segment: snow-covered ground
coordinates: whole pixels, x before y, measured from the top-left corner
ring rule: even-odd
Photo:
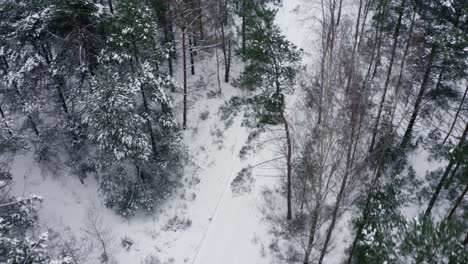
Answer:
[[[176,192],[152,215],[138,215],[128,219],[119,216],[105,206],[100,198],[96,181],[89,176],[83,183],[64,166],[58,170],[58,175],[50,175],[43,170],[30,153],[17,157],[11,167],[14,178],[13,195],[24,196],[36,193],[44,198],[39,215],[42,231],[47,229],[60,235],[60,239],[67,240],[74,238],[82,244],[90,246],[82,251],[90,256],[82,263],[99,263],[97,256],[103,252],[95,231],[97,230],[105,241],[112,262],[121,264],[144,263],[236,264],[270,264],[276,262],[269,248],[272,239],[270,223],[262,212],[264,208],[264,190],[277,190],[281,188],[282,178],[277,170],[254,168],[253,175],[255,180],[250,192],[237,195],[232,194],[231,182],[244,167],[277,157],[275,150],[267,148],[244,160],[239,159],[239,151],[247,139],[248,131],[241,126],[242,114],[235,115],[231,125],[220,119],[219,107],[234,95],[243,96],[242,91],[222,82],[222,95],[217,97],[208,96],[209,91],[218,91],[216,76],[215,59],[213,55],[202,53],[204,59],[196,64],[197,74],[189,77],[189,95],[188,128],[183,135],[189,158],[182,181],[183,186]],[[301,0],[282,0],[277,15],[277,23],[287,38],[303,50],[303,64],[313,69],[319,50],[320,22],[319,1]],[[324,263],[339,263],[349,239],[349,217],[344,217],[337,226],[333,241],[334,247]],[[427,154],[416,153],[410,157],[418,175],[425,175],[426,171],[435,169],[439,165],[427,161]],[[286,209],[286,202],[280,197],[275,202],[283,203],[278,207]],[[121,244],[123,240],[132,241],[132,245],[126,248]],[[176,102],[175,111],[180,114],[182,105]],[[176,79],[182,81],[180,64]],[[180,102],[181,93],[172,95]],[[419,211],[409,208],[407,215]],[[235,72],[241,65],[234,65]]]
[[[91,246],[82,253],[88,256],[86,263],[98,263],[97,256],[103,252],[93,228],[95,226],[105,240],[108,253],[114,263],[160,263],[182,263],[205,264],[268,264],[274,261],[268,252],[268,235],[269,227],[261,212],[263,204],[262,189],[277,187],[280,183],[280,177],[263,177],[268,171],[254,170],[255,181],[251,192],[234,196],[229,184],[244,166],[270,158],[267,150],[244,161],[239,159],[239,151],[247,137],[247,131],[241,126],[242,114],[237,115],[229,128],[219,118],[218,109],[229,97],[242,93],[237,89],[222,83],[223,96],[208,99],[206,92],[218,90],[213,59],[209,58],[197,64],[197,75],[189,79],[190,100],[189,115],[189,128],[184,134],[184,141],[187,147],[190,160],[183,179],[184,186],[165,202],[156,213],[150,216],[140,215],[127,219],[118,216],[112,210],[105,207],[98,193],[98,189],[95,179],[88,177],[82,184],[77,177],[68,172],[66,166],[58,170],[58,175],[48,175],[34,159],[31,153],[16,158],[12,170],[15,179],[12,194],[22,196],[36,193],[44,198],[39,216],[42,227],[60,235],[63,240],[74,238],[82,243]],[[308,29],[297,15],[299,1],[287,0],[280,9],[278,20],[287,36],[297,45],[301,46],[306,43]],[[199,80],[201,75],[207,86],[194,90],[195,83]],[[127,249],[122,246],[122,239],[133,241],[132,245]],[[208,117],[204,120],[199,116],[208,113]],[[180,111],[180,105],[176,104],[176,111]]]

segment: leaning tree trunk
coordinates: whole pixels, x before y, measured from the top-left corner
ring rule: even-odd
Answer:
[[[429,202],[428,206],[425,212],[424,217],[427,218],[430,214],[435,203],[438,198],[438,197],[451,170],[457,159],[451,158],[449,163],[444,172],[437,186],[436,187],[435,191]],[[457,148],[461,148],[464,147],[465,141],[468,131],[468,122],[466,125],[463,133],[458,144]]]
[[[379,24],[380,24],[378,36],[377,48],[376,63],[374,67],[373,75],[372,76],[372,81],[376,75],[376,74],[381,63],[381,51],[383,35],[383,24],[385,13],[386,15],[387,0],[383,0],[380,4],[379,9],[380,9],[379,16]]]
[[[346,165],[345,174],[343,178],[339,192],[336,199],[332,214],[332,219],[326,235],[326,237],[323,245],[318,263],[319,264],[323,263],[323,260],[327,252],[328,247],[333,231],[335,227],[338,215],[338,211],[341,205],[346,187],[349,175],[351,174],[351,158],[354,140],[355,128],[355,121],[356,107],[355,109],[356,102],[352,103],[353,108],[351,113],[350,122],[351,128],[350,137],[348,138],[347,149]]]
[[[111,14],[115,14],[114,13],[113,3],[112,0],[108,0],[108,3]]]
[[[362,0],[359,1],[359,6],[356,24],[355,29],[354,41],[353,46],[351,61],[351,71],[348,77],[347,83],[346,85],[345,92],[348,93],[348,91],[352,82],[354,76],[355,66],[355,59],[356,55],[357,47],[359,32],[359,28],[361,15],[362,9]],[[340,14],[341,12],[341,2],[340,0]]]
[[[416,16],[416,10],[413,10],[412,18],[411,19],[410,26],[403,55],[400,65],[400,69],[396,86],[394,90],[394,99],[391,117],[393,125],[393,121],[398,103],[398,101],[400,93],[400,88],[402,81],[403,73],[409,49],[411,45],[412,36],[413,32],[414,24]]]
[[[393,40],[392,51],[390,59],[389,66],[384,86],[383,92],[379,106],[379,108],[375,124],[371,141],[369,151],[372,152],[375,142],[377,133],[379,126],[381,116],[386,97],[387,92],[392,72],[393,64],[395,57],[398,40],[402,19],[405,4],[406,0],[402,0],[400,7],[398,20],[395,29],[393,36]]]
[[[465,188],[461,194],[457,199],[454,205],[450,211],[447,217],[447,221],[448,219],[449,221],[454,214],[456,210],[460,204],[466,194],[468,190],[468,183],[465,187]],[[468,171],[467,169],[465,173],[468,173]],[[468,178],[468,175],[466,175],[467,176]]]
[[[413,112],[402,140],[400,147],[403,148],[410,142],[413,129],[416,120],[418,116],[422,101],[425,94],[425,91],[429,82],[430,77],[433,64],[434,56],[435,58],[436,49],[435,45],[433,45],[430,52],[429,56],[428,61],[421,86],[415,103]]]
[[[465,101],[468,90],[468,84],[466,88],[460,104],[457,110],[456,114],[454,118],[454,120],[447,134],[442,143],[442,145],[445,145],[445,143],[450,136],[457,121],[459,115],[464,105],[464,101]]]
[[[315,235],[318,223],[319,214],[320,210],[320,201],[317,199],[312,218],[311,227],[311,229],[309,235],[309,239],[306,251],[305,250],[305,255],[304,259],[303,264],[309,264],[309,260],[313,245],[315,239]]]

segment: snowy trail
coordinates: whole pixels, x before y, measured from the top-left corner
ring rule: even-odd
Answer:
[[[242,167],[238,154],[240,148],[245,140],[245,133],[241,133],[240,118],[238,117],[234,125],[237,134],[230,134],[229,137],[234,138],[231,148],[231,157],[217,159],[220,164],[230,164],[230,169],[226,169],[224,173],[226,180],[225,185],[215,209],[212,215],[212,219],[199,245],[192,262],[194,264],[206,264],[223,263],[227,264],[248,263],[270,263],[260,256],[260,248],[252,242],[255,234],[255,230],[259,225],[259,218],[255,211],[256,207],[250,202],[249,194],[244,197],[241,196],[237,197],[233,196],[230,187],[230,183]],[[239,136],[243,140],[238,140]]]
[[[262,215],[259,208],[263,187],[271,187],[278,183],[278,178],[257,178],[251,193],[233,197],[230,187],[230,183],[236,175],[247,163],[240,160],[238,154],[247,136],[245,129],[240,126],[240,120],[238,116],[232,127],[224,133],[226,137],[223,143],[226,148],[232,149],[231,156],[221,156],[213,152],[210,156],[215,157],[215,167],[222,166],[221,170],[226,180],[224,187],[213,214],[212,219],[203,235],[195,253],[192,264],[269,264],[273,261],[264,255],[264,245],[259,243],[264,243],[268,230],[268,222],[262,222]],[[279,10],[277,19],[279,25],[290,41],[302,48],[310,48],[312,35],[306,33],[311,29],[304,25],[306,21],[296,16],[298,12],[298,1],[290,0],[285,0]],[[218,169],[214,168],[204,172],[208,175],[216,174]],[[262,155],[262,159],[269,158]],[[207,190],[209,194],[214,190]]]
[[[256,177],[250,193],[234,196],[231,191],[230,184],[239,171],[245,166],[269,159],[271,155],[267,153],[259,153],[245,161],[240,161],[239,152],[248,135],[246,129],[241,126],[242,112],[227,129],[219,117],[218,110],[225,100],[241,93],[238,89],[223,83],[223,98],[208,98],[206,92],[218,90],[214,77],[215,71],[213,57],[200,62],[197,76],[191,77],[190,81],[195,82],[199,76],[208,81],[206,86],[190,94],[193,104],[189,108],[190,129],[184,132],[184,141],[194,166],[188,166],[184,178],[185,188],[172,196],[151,216],[140,215],[127,219],[120,217],[104,205],[96,180],[89,176],[82,185],[75,175],[60,171],[60,178],[42,174],[40,167],[34,160],[32,153],[17,158],[13,167],[15,178],[15,185],[12,192],[18,195],[38,194],[45,198],[39,216],[44,229],[51,228],[65,237],[94,240],[82,232],[87,228],[90,211],[98,215],[103,228],[109,231],[109,252],[115,263],[128,264],[150,263],[189,264],[270,264],[274,262],[268,249],[269,237],[269,226],[261,212],[264,187],[273,189],[279,184],[281,178],[269,177]],[[303,49],[309,38],[302,37],[308,29],[297,14],[297,6],[306,0],[284,0],[278,12],[278,23],[288,39]],[[102,253],[97,245],[90,254],[88,263],[92,263]],[[121,238],[129,237],[134,243],[129,250],[122,249]],[[146,262],[149,256],[153,256],[157,262]],[[205,112],[209,112],[208,118],[202,120],[201,115]],[[175,227],[170,227],[173,219],[177,219]],[[183,220],[182,226],[177,225],[179,220]],[[181,70],[176,77],[181,80]],[[197,179],[199,183],[188,183]],[[183,226],[189,219],[191,224]]]

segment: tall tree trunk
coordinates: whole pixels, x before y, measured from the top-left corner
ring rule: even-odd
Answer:
[[[215,51],[216,63],[216,68],[218,89],[218,94],[221,95],[222,93],[221,83],[220,76],[220,72],[219,67],[220,69],[219,63],[219,59],[218,50],[216,47]]]
[[[231,39],[229,39],[228,42],[228,53],[226,66],[225,71],[225,82],[228,83],[229,81],[230,74],[231,62],[232,57],[231,52]]]
[[[198,22],[199,38],[200,40],[204,40],[204,35],[203,18],[203,11],[201,3],[201,0],[197,0],[198,15],[197,22]]]
[[[309,235],[308,244],[305,253],[303,264],[309,264],[309,260],[313,245],[315,239],[315,235],[318,223],[318,219],[320,211],[320,201],[317,199],[312,218],[311,227]]]
[[[381,116],[386,97],[387,92],[392,72],[393,64],[395,57],[398,40],[401,24],[405,4],[406,0],[402,0],[401,4],[399,8],[399,14],[398,19],[393,36],[393,40],[392,49],[389,65],[382,95],[376,120],[374,128],[370,146],[369,151],[372,152],[375,142],[377,133],[379,126]]]
[[[182,46],[183,66],[183,129],[185,130],[187,127],[187,75],[186,54],[186,30],[185,25],[182,29]]]
[[[427,208],[425,212],[424,217],[426,218],[429,216],[436,201],[437,200],[441,190],[445,183],[447,177],[456,161],[454,158],[450,158],[450,159],[449,163],[444,172],[437,186],[433,195],[430,200]],[[457,148],[461,148],[463,147],[465,143],[465,139],[468,132],[468,122],[466,125],[463,133],[458,144]]]
[[[166,46],[170,43],[172,42],[172,38],[170,37],[169,30],[168,26],[166,22],[166,18],[163,18],[164,22],[165,21],[162,26],[163,27],[164,39]],[[168,66],[169,70],[169,74],[172,78],[173,74],[173,70],[172,55],[172,51],[169,51],[169,55],[167,57]]]
[[[156,142],[152,125],[152,123],[149,117],[146,118],[147,122],[148,130],[150,137],[151,144],[153,153],[153,156],[157,156],[157,149]],[[142,96],[143,104],[145,110],[148,115],[150,114],[149,104],[148,104],[145,92],[143,88],[144,87],[140,87],[140,91]]]
[[[459,115],[464,105],[464,101],[465,101],[468,90],[468,84],[467,87],[466,86],[465,91],[459,106],[458,108],[455,116],[451,126],[447,134],[442,143],[442,145],[446,145],[445,144],[447,140],[450,136],[457,121]]]
[[[379,7],[380,8],[379,17],[379,24],[380,24],[378,37],[377,48],[376,65],[375,63],[374,71],[372,76],[372,80],[375,77],[379,67],[381,63],[381,50],[383,35],[383,23],[386,12],[387,4],[387,0],[382,0]]]
[[[374,172],[373,178],[369,186],[370,186],[367,193],[366,200],[364,208],[362,212],[362,219],[357,228],[356,233],[354,237],[353,242],[349,251],[349,255],[347,260],[347,264],[351,264],[355,249],[359,240],[363,230],[367,223],[370,213],[371,208],[372,210],[372,202],[374,195],[374,191],[379,188],[379,180],[383,173],[384,168],[383,167],[386,156],[387,150],[389,146],[389,137],[385,137],[383,149],[380,154],[379,162]]]
[[[286,163],[287,167],[287,218],[288,220],[292,219],[292,184],[291,180],[292,168],[292,145],[288,122],[284,114],[284,110],[282,110],[281,113],[284,125],[285,133],[286,133],[287,149]]]
[[[246,45],[246,5],[245,1],[248,1],[246,0],[242,0],[242,7],[241,5],[242,11],[242,18],[241,29],[242,45],[242,49],[245,49]]]
[[[461,194],[457,199],[454,205],[450,211],[447,217],[447,221],[448,219],[449,221],[454,214],[466,194],[468,190],[468,183],[465,187],[465,188]],[[467,172],[468,172],[468,170],[464,170]]]
[[[192,35],[193,36],[189,36],[189,52],[190,58],[191,70],[191,74],[194,75],[195,75],[195,68],[194,55],[195,57],[194,51],[193,40],[194,36]]]
[[[222,49],[224,60],[225,72],[224,76],[224,80],[227,84],[229,82],[229,78],[231,59],[231,41],[229,38],[228,43],[228,47],[226,47],[226,39],[224,27],[224,22],[221,22],[221,27],[222,45]]]
[[[351,71],[348,77],[348,80],[346,85],[345,92],[348,93],[351,84],[354,76],[355,66],[355,60],[359,35],[359,29],[362,7],[363,0],[359,0],[359,6],[356,24],[355,29],[354,41],[351,62]],[[341,9],[341,0],[340,2],[340,11]]]
[[[431,72],[433,65],[433,61],[436,53],[436,49],[435,45],[433,45],[430,52],[427,65],[419,92],[415,103],[413,112],[402,140],[400,147],[403,148],[410,142],[413,129],[416,120],[418,116],[422,101],[430,78]]]
[[[112,0],[108,0],[108,3],[111,14],[115,14],[114,13],[113,3]]]
[[[338,215],[338,211],[341,205],[346,187],[349,175],[351,174],[351,159],[355,133],[355,125],[356,106],[357,102],[352,102],[352,110],[350,120],[351,131],[349,135],[347,146],[346,163],[345,174],[342,181],[339,192],[336,199],[332,214],[332,219],[329,227],[327,231],[326,237],[322,248],[318,263],[319,264],[323,263],[323,260],[327,252],[328,247],[333,231],[335,227]]]
[[[57,93],[61,104],[61,106],[64,112],[68,118],[71,118],[68,107],[66,103],[65,97],[63,93],[62,87],[64,84],[63,82],[65,81],[60,77],[59,76],[60,80],[58,80],[58,84],[56,86]]]

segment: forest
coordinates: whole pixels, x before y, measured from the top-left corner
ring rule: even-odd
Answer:
[[[294,264],[333,264],[468,263],[468,3],[464,0],[19,0],[0,0],[0,264]]]

